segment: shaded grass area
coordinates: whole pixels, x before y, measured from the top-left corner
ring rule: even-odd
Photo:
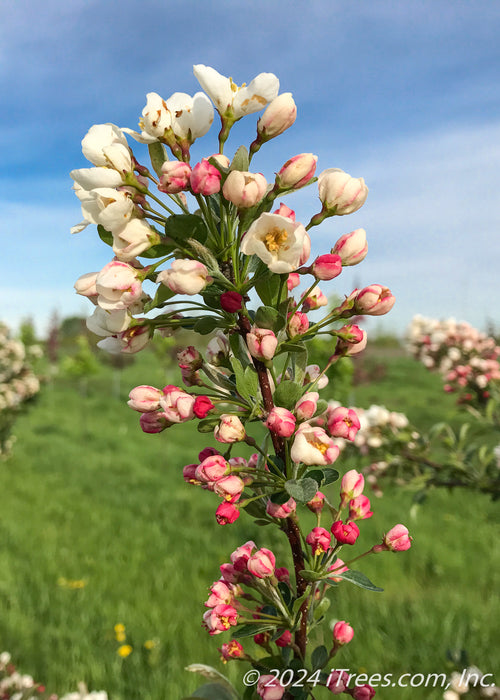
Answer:
[[[0,519],[0,645],[11,652],[19,667],[62,694],[84,679],[92,689],[105,688],[113,700],[182,698],[200,683],[183,670],[188,663],[203,662],[222,668],[216,649],[229,635],[210,638],[200,627],[208,587],[218,576],[218,567],[235,547],[249,539],[275,550],[280,565],[291,566],[285,541],[269,528],[258,528],[244,515],[232,526],[218,527],[213,519],[217,498],[182,482],[182,465],[196,461],[197,451],[214,440],[195,432],[192,425],[179,426],[159,435],[143,435],[138,426],[138,416],[124,404],[129,388],[138,384],[162,385],[168,379],[146,353],[121,376],[121,390],[110,369],[90,380],[86,397],[79,394],[70,380],[56,380],[45,388],[35,408],[18,422],[14,457],[1,465],[4,489]],[[414,537],[414,548],[400,555],[381,554],[361,561],[357,566],[386,591],[377,595],[343,583],[333,591],[328,620],[346,619],[356,628],[355,640],[339,654],[336,666],[384,674],[444,672],[446,648],[465,647],[484,672],[494,672],[497,660],[498,578],[498,506],[478,494],[435,492],[414,517],[410,516],[411,494],[393,490],[374,503],[376,516],[362,523],[360,543],[351,549],[354,555],[372,545],[395,522],[406,522]],[[379,384],[356,388],[356,404],[376,402],[408,413],[413,420],[455,411],[451,398],[438,392],[416,371],[412,362],[403,358],[392,361]],[[386,689],[378,691],[381,698],[439,698],[443,693],[428,688]],[[112,626],[123,622],[133,652],[126,658],[120,658]],[[239,688],[245,667],[230,663],[225,670]],[[317,698],[332,697],[329,693],[317,690]],[[152,650],[143,646],[152,640]],[[243,447],[234,454],[246,454]]]

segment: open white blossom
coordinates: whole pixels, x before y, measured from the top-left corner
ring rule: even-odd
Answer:
[[[304,245],[306,241],[307,233],[303,225],[293,221],[289,218],[277,214],[263,213],[258,219],[254,221],[243,238],[240,251],[247,255],[255,254],[265,263],[272,272],[280,274],[291,272],[298,268],[301,263]]]
[[[106,124],[98,124],[91,127],[82,141],[82,151],[84,156],[95,166],[108,166],[108,160],[105,155],[103,149],[114,144],[119,144],[128,148],[126,139],[120,128],[113,124],[108,123]]]

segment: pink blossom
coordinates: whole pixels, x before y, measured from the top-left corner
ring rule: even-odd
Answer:
[[[129,394],[128,406],[135,410],[143,413],[158,410],[160,403],[160,399],[163,395],[162,391],[152,386],[146,385],[140,385],[131,390]]]
[[[285,163],[277,174],[276,179],[276,187],[281,190],[292,189],[298,189],[307,184],[314,175],[316,168],[317,156],[310,153],[302,153],[291,158]]]
[[[373,284],[359,291],[355,299],[355,309],[357,313],[371,315],[382,315],[388,313],[395,303],[395,298],[387,287],[377,284]]]
[[[203,365],[203,361],[199,352],[193,346],[189,346],[177,352],[177,359],[180,369],[189,369],[194,370],[198,369]]]
[[[305,424],[297,432],[291,450],[291,457],[294,462],[309,465],[325,466],[333,463],[337,458],[339,454],[339,448],[322,428],[315,428]]]
[[[252,207],[261,201],[266,192],[267,186],[267,182],[264,176],[260,173],[254,173],[232,170],[226,179],[223,186],[223,194],[226,200],[230,201],[239,209],[244,209]]]
[[[163,395],[160,399],[160,406],[163,410],[167,419],[173,423],[181,423],[190,420],[194,417],[193,406],[194,408],[195,397],[185,392],[179,388],[173,385],[168,385],[163,390]]]
[[[360,427],[360,422],[355,410],[343,407],[338,407],[333,410],[328,412],[327,420],[328,430],[333,437],[340,437],[348,440],[353,441]]]
[[[348,685],[350,676],[346,671],[340,670],[334,670],[329,674],[326,685],[330,691],[334,694],[339,694],[343,693],[346,689]]]
[[[239,509],[233,504],[227,501],[222,502],[216,510],[216,519],[219,525],[232,524],[239,517],[240,513]]]
[[[101,308],[110,311],[124,309],[128,308],[142,296],[142,285],[138,275],[138,271],[125,262],[114,260],[106,265],[97,275],[95,282],[98,295],[97,302]]]
[[[370,700],[375,696],[376,692],[372,686],[368,684],[363,685],[354,687],[352,693],[352,697],[356,700]]]
[[[270,431],[282,437],[290,437],[295,430],[296,418],[289,410],[284,408],[275,406],[271,410],[265,422]]]
[[[144,433],[153,434],[161,432],[172,424],[167,419],[164,413],[160,412],[148,412],[142,414],[140,418],[140,426]]]
[[[367,340],[367,336],[366,332],[354,324],[349,324],[342,327],[338,332],[338,334],[344,337],[339,337],[335,349],[335,355],[343,355],[341,354],[352,355],[357,354],[366,348]]]
[[[386,548],[392,551],[405,551],[410,548],[412,539],[409,535],[408,530],[403,524],[397,524],[384,536],[383,543]]]
[[[279,208],[274,211],[273,214],[277,214],[288,218],[295,222],[296,218],[295,211],[291,209],[286,205],[281,202]],[[299,278],[300,277],[297,273],[293,273],[288,277],[289,281],[291,276],[295,277]],[[294,286],[298,286],[299,282],[298,280]],[[290,291],[290,286],[289,289]]]
[[[290,273],[288,276],[287,281],[287,285],[288,291],[291,291],[298,286],[299,286],[300,282],[300,277],[299,273]],[[273,213],[280,213],[277,209],[277,211]],[[285,205],[281,205],[280,210],[283,206]],[[285,214],[280,214],[283,215]]]
[[[275,98],[268,106],[257,122],[258,142],[263,143],[279,135],[292,126],[296,119],[297,109],[291,93],[283,93]]]
[[[247,560],[247,568],[249,572],[258,578],[267,578],[273,576],[275,568],[275,556],[269,549],[261,548]]]
[[[188,483],[195,485],[201,485],[201,481],[197,479],[196,474],[196,470],[198,466],[197,464],[190,464],[183,467],[183,479]]]
[[[223,443],[231,443],[240,441],[245,439],[246,434],[245,429],[238,416],[230,414],[222,414],[220,417],[220,423],[214,430],[214,436],[217,441]]]
[[[368,248],[366,237],[366,233],[364,229],[360,228],[355,230],[340,237],[332,249],[331,252],[340,256],[341,260],[343,266],[350,266],[360,263],[366,256]]]
[[[256,543],[252,541],[248,541],[243,545],[234,550],[230,556],[230,560],[237,570],[242,571],[246,571],[246,566],[249,559],[253,551],[256,547]]]
[[[231,626],[235,626],[237,623],[238,614],[236,609],[230,605],[224,604],[220,604],[205,613],[203,617],[204,625],[211,635],[218,634],[229,629]]]
[[[290,631],[289,630],[285,630],[281,636],[277,639],[276,638],[275,643],[278,647],[282,648],[286,647],[290,645],[292,641],[292,635]]]
[[[221,658],[223,662],[227,662],[229,659],[236,658],[240,658],[244,656],[244,651],[243,647],[237,640],[232,640],[228,643],[224,643],[219,650],[221,654]]]
[[[319,514],[323,509],[324,505],[325,495],[321,491],[317,491],[314,497],[309,501],[306,504],[309,510],[314,513]]]
[[[159,273],[157,277],[157,282],[160,282],[167,286],[170,290],[177,294],[195,295],[202,291],[211,280],[208,276],[208,271],[205,265],[199,261],[188,259],[176,259],[172,263],[170,268]]]
[[[317,309],[328,304],[328,299],[318,287],[316,287],[304,297],[302,297],[302,308],[304,312]]]
[[[266,509],[266,513],[272,517],[277,518],[286,518],[296,511],[296,504],[295,499],[291,498],[283,504],[274,503],[270,500],[267,501]]]
[[[239,476],[232,474],[219,479],[215,482],[213,490],[218,495],[222,497],[226,500],[232,503],[238,500],[244,489],[244,482]]]
[[[344,523],[340,520],[334,522],[331,528],[331,531],[338,543],[343,544],[354,544],[359,536],[359,527],[353,522],[348,522]]]
[[[242,295],[235,291],[225,291],[220,296],[220,302],[221,308],[225,311],[229,313],[235,313],[241,310],[242,307],[243,297]]]
[[[342,578],[338,576],[338,574],[341,574],[349,570],[347,566],[344,565],[344,561],[338,557],[333,564],[327,569],[333,573],[329,575],[330,579],[336,582],[342,581]],[[336,573],[337,575],[332,575]]]
[[[190,183],[193,193],[206,196],[220,192],[221,174],[215,166],[209,163],[207,159],[202,159],[202,161],[195,165],[190,176]]]
[[[327,386],[329,382],[328,377],[324,375],[320,377],[321,373],[321,369],[317,364],[306,365],[303,384],[306,385],[317,380],[318,378],[317,386],[319,390]]]
[[[351,500],[349,503],[349,520],[355,520],[366,519],[372,516],[373,512],[370,510],[371,506],[370,501],[367,497],[363,495],[359,495]]]
[[[289,570],[285,567],[280,567],[275,569],[275,575],[278,581],[286,583],[288,586],[290,583],[290,574]]]
[[[314,556],[325,553],[329,549],[331,541],[331,534],[325,529],[321,527],[316,527],[306,536],[306,542],[312,547],[312,553]]]
[[[365,184],[363,178],[354,178],[340,169],[336,168],[331,168],[322,172],[318,178],[318,182],[319,196],[324,208],[329,212],[333,212],[337,215],[344,215],[352,213],[358,210],[365,203],[368,193],[368,189]]]
[[[280,700],[282,699],[286,689],[273,674],[264,674],[259,677],[256,689],[257,693],[262,700]]]
[[[96,280],[99,273],[97,272],[92,272],[90,273],[86,273],[78,278],[74,285],[77,294],[84,296],[90,299],[97,297]]]
[[[218,580],[210,588],[211,594],[205,604],[206,607],[214,607],[221,604],[232,604],[235,597],[233,590],[233,586],[222,580]]]
[[[350,642],[354,635],[354,631],[352,627],[344,621],[339,621],[334,625],[333,630],[333,639],[336,644],[340,646],[344,645]]]
[[[220,451],[213,447],[206,447],[202,450],[201,450],[198,456],[199,461],[201,462],[210,456],[219,455],[221,454]]]
[[[340,256],[336,254],[325,254],[316,258],[311,267],[311,272],[316,279],[327,281],[331,280],[338,276],[342,271],[342,264]]]
[[[273,357],[277,347],[278,341],[275,334],[271,330],[267,329],[258,328],[254,326],[246,336],[246,340],[249,352],[254,358],[262,360],[269,360]]]
[[[193,410],[194,414],[197,418],[201,419],[205,418],[210,411],[215,407],[214,405],[208,397],[203,395],[198,395],[195,399],[193,406]]]
[[[200,481],[204,483],[210,484],[222,478],[230,473],[230,466],[222,455],[213,455],[208,457],[200,463],[196,470],[196,478]]]
[[[176,161],[165,161],[163,164],[161,169],[162,173],[160,177],[158,188],[160,191],[171,194],[175,194],[188,189],[190,182],[190,178],[192,171],[191,166],[187,163]]]
[[[296,312],[292,314],[292,311],[289,315],[288,326],[287,325],[288,335],[293,338],[299,335],[306,333],[309,328],[310,323],[308,318],[306,314],[302,312]]]
[[[353,469],[345,473],[341,482],[341,502],[344,506],[349,500],[361,495],[364,488],[364,478],[362,474]]]
[[[314,391],[312,392],[308,392],[303,395],[295,405],[294,412],[298,421],[303,421],[310,420],[316,412],[317,408],[317,403],[319,399],[319,393]]]

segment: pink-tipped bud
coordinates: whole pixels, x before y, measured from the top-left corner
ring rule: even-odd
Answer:
[[[339,332],[343,333],[347,337],[341,338],[339,336],[335,349],[335,355],[353,355],[358,353],[365,349],[367,342],[367,333],[354,324],[350,324],[342,327]]]
[[[285,693],[286,688],[282,685],[275,675],[267,674],[260,676],[257,684],[256,691],[261,700],[281,700],[281,699]]]
[[[296,404],[294,408],[294,412],[298,421],[306,421],[311,419],[317,411],[317,403],[319,399],[319,393],[314,391],[312,392],[308,392],[303,395]]]
[[[229,313],[235,313],[241,310],[242,307],[243,297],[242,295],[235,291],[225,291],[220,296],[220,302],[221,308],[225,311]]]
[[[363,178],[354,178],[342,170],[337,168],[332,168],[324,171],[319,175],[318,179],[319,197],[325,209],[337,215],[344,215],[352,213],[358,210],[365,203],[368,193],[368,189],[365,184]]]
[[[245,429],[238,416],[230,414],[222,414],[220,417],[220,423],[214,430],[214,437],[219,442],[228,444],[244,440],[246,435]]]
[[[140,426],[144,433],[153,434],[161,432],[172,424],[167,419],[164,413],[160,412],[148,412],[142,414],[140,418]]]
[[[217,522],[220,525],[232,524],[235,520],[239,517],[240,513],[239,509],[233,504],[227,501],[225,501],[219,505],[215,513]]]
[[[162,166],[161,170],[162,172],[159,183],[158,188],[161,191],[170,194],[176,194],[189,188],[190,178],[192,171],[191,166],[186,163],[178,161],[165,161]]]
[[[331,250],[332,253],[339,255],[343,266],[352,266],[358,264],[367,256],[368,246],[366,239],[366,233],[364,229],[360,228],[355,230],[340,237]]]
[[[306,314],[302,312],[295,312],[294,314],[290,313],[287,327],[288,335],[292,338],[297,336],[306,333],[309,328],[309,320]]]
[[[353,441],[360,427],[360,422],[355,410],[343,407],[338,407],[328,413],[327,423],[330,434],[334,437],[340,437],[348,440]]]
[[[408,529],[403,524],[397,524],[386,534],[383,540],[383,544],[386,549],[397,552],[398,551],[405,551],[411,547],[412,538],[409,535]]]
[[[266,513],[272,517],[281,519],[289,517],[296,509],[296,504],[295,499],[291,498],[283,504],[274,503],[269,499],[266,506]]]
[[[99,273],[97,272],[93,272],[91,273],[86,273],[77,279],[74,285],[77,294],[84,296],[90,299],[97,297],[98,293],[96,286],[96,280]]]
[[[217,480],[214,484],[213,491],[219,496],[232,503],[236,502],[239,498],[244,489],[244,482],[239,476],[232,474]]]
[[[287,281],[287,285],[288,291],[292,291],[295,288],[300,284],[300,277],[299,273],[289,273]]]
[[[371,506],[369,498],[363,495],[360,495],[352,499],[349,503],[349,520],[357,520],[366,519],[372,516],[374,513],[370,510]]]
[[[163,395],[162,391],[154,387],[147,385],[139,385],[130,391],[128,405],[133,409],[142,413],[158,410],[160,403],[160,399]]]
[[[223,456],[218,454],[218,455],[209,456],[200,463],[196,470],[196,477],[199,481],[207,484],[211,484],[222,478],[230,473],[230,466]]]
[[[321,491],[317,491],[314,497],[308,502],[306,504],[309,510],[314,513],[318,514],[322,512],[324,505],[325,495]]]
[[[316,279],[326,281],[331,280],[338,276],[342,271],[342,262],[340,256],[336,254],[325,254],[316,258],[311,267],[311,272]]]
[[[260,173],[252,173],[233,170],[229,174],[223,185],[223,194],[226,200],[230,201],[239,209],[244,209],[252,207],[261,201],[266,192],[267,186],[267,182],[264,176]]]
[[[258,141],[263,143],[279,135],[292,126],[296,119],[297,109],[291,93],[283,93],[271,101],[257,123]]]
[[[173,385],[168,385],[163,390],[163,394],[159,402],[167,420],[173,423],[181,423],[190,420],[194,417],[193,407],[195,402],[195,397],[187,393]]]
[[[292,635],[290,631],[289,630],[285,630],[281,636],[277,639],[276,638],[275,643],[279,648],[284,648],[290,645],[292,641]]]
[[[234,587],[223,580],[218,580],[210,588],[210,595],[208,599],[205,603],[205,607],[214,607],[221,604],[232,604],[235,598]]]
[[[190,178],[190,183],[193,193],[206,196],[220,192],[221,174],[217,168],[205,159],[203,159],[200,163],[196,164],[193,169]]]
[[[343,523],[342,521],[335,521],[331,527],[331,531],[338,543],[343,544],[349,544],[351,545],[355,543],[360,534],[358,526],[352,522]]]
[[[375,284],[364,288],[357,294],[354,307],[357,313],[368,315],[383,315],[389,312],[392,308],[395,302],[395,298],[387,287]]]
[[[281,190],[292,189],[298,189],[307,184],[314,175],[316,168],[317,157],[311,153],[302,153],[291,158],[285,163],[276,176],[276,187]]]
[[[279,208],[274,211],[273,214],[277,214],[285,217],[290,219],[291,221],[295,222],[296,218],[295,211],[293,210],[283,203],[280,203]],[[297,276],[298,280],[294,286],[298,285],[300,281],[300,276],[296,273],[291,273],[288,278]],[[290,287],[289,288],[290,291]]]
[[[316,287],[305,297],[303,297],[302,306],[303,311],[306,312],[317,309],[328,304],[328,299],[318,287]]]
[[[341,481],[341,502],[343,506],[350,500],[362,494],[364,487],[364,476],[358,472],[354,468],[345,473]]]
[[[349,681],[350,677],[349,673],[343,670],[333,670],[329,675],[326,683],[326,687],[334,694],[338,695],[344,692],[348,686]]]
[[[352,696],[354,700],[370,700],[376,695],[376,691],[372,686],[368,684],[353,687]]]
[[[354,635],[354,631],[352,627],[344,621],[339,621],[334,625],[333,630],[333,640],[336,645],[341,646],[349,643],[352,639]]]
[[[274,356],[278,343],[278,339],[272,330],[252,327],[251,331],[246,336],[246,341],[250,354],[257,359],[264,360],[270,360]]]
[[[295,432],[296,419],[292,412],[287,409],[275,406],[271,410],[265,422],[265,424],[271,432],[282,437],[289,437]]]
[[[156,281],[165,284],[174,294],[180,294],[195,295],[202,291],[211,280],[208,276],[208,271],[205,265],[201,262],[189,259],[177,259],[172,262],[170,269],[161,271],[158,275]]]
[[[262,548],[253,555],[247,560],[247,570],[252,574],[258,578],[268,578],[273,576],[275,568],[275,556],[269,549]]]
[[[316,527],[306,536],[306,542],[310,545],[314,556],[325,553],[330,546],[331,540],[331,534],[325,529],[321,527]]]

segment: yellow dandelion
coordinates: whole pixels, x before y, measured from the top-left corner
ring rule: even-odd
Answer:
[[[116,641],[120,642],[124,642],[126,640],[126,636],[125,632],[117,632],[116,631],[115,636]]]
[[[144,646],[147,650],[151,650],[157,646],[157,642],[154,640],[146,640],[144,644]]]
[[[132,653],[133,649],[131,645],[127,644],[120,646],[117,651],[118,655],[122,658],[126,658],[127,657]]]
[[[114,627],[115,634],[116,633],[121,633],[125,632],[125,626],[121,623],[117,623]]]

